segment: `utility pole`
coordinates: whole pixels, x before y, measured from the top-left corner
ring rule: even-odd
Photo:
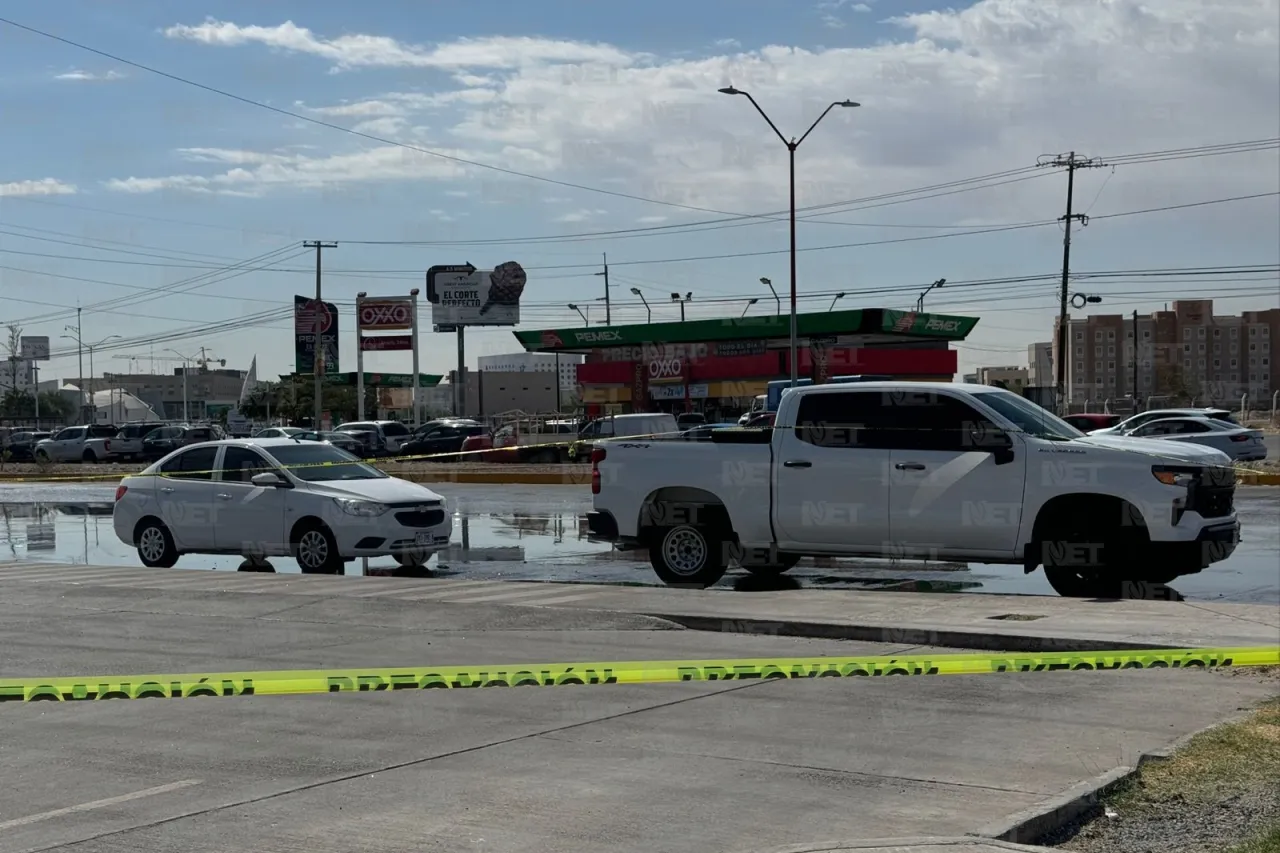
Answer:
[[[611,303],[608,268],[607,261],[607,253],[603,253],[603,272],[594,274],[598,276],[603,276],[605,293],[604,299],[606,310],[606,326],[611,325]]]
[[[1056,391],[1059,413],[1066,413],[1066,362],[1068,350],[1068,283],[1070,264],[1070,248],[1072,221],[1079,221],[1082,226],[1087,225],[1087,216],[1073,213],[1074,172],[1081,168],[1097,168],[1106,165],[1098,158],[1081,158],[1074,151],[1064,155],[1041,156],[1037,166],[1052,166],[1067,169],[1068,179],[1066,214],[1058,220],[1064,223],[1064,249],[1060,296],[1056,374]]]
[[[337,242],[315,241],[304,241],[303,247],[316,249],[315,270],[314,338],[313,386],[314,404],[312,430],[321,431],[322,405],[322,385],[325,372],[325,361],[322,343],[324,308],[322,298],[322,249],[327,248],[337,248]]]
[[[1138,400],[1139,370],[1138,366],[1139,354],[1138,313],[1135,309],[1132,315],[1133,354],[1132,381],[1132,394],[1134,409],[1134,414],[1138,414]]]
[[[81,404],[77,417],[82,419],[85,406],[84,393],[83,348],[82,337],[81,314],[81,308],[77,306],[77,313],[76,336],[78,347],[78,369],[80,378],[78,379]]]

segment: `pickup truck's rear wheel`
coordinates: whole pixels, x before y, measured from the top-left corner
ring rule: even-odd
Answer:
[[[655,530],[649,548],[651,564],[659,578],[668,585],[677,586],[707,587],[721,579],[728,568],[723,537],[710,527],[690,524],[684,524]]]

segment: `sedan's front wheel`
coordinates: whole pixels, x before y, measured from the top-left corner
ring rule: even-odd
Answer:
[[[303,573],[312,574],[344,574],[344,561],[339,553],[336,541],[331,531],[318,521],[308,524],[301,525],[295,531],[292,543],[293,555]]]

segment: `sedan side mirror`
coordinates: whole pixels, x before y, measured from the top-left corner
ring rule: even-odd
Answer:
[[[288,487],[291,485],[277,473],[270,471],[254,474],[251,479],[251,483],[256,486],[263,487]]]

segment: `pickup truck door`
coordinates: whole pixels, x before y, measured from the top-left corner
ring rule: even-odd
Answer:
[[[1016,551],[1021,520],[1027,461],[1025,447],[961,398],[944,392],[907,392],[886,395],[885,408],[893,427],[883,433],[890,455],[889,487],[890,539],[897,555],[933,558],[940,552],[1009,555]],[[997,444],[1009,444],[1000,453],[992,452]]]
[[[88,427],[71,427],[58,432],[53,438],[48,450],[51,460],[56,462],[71,461],[79,461],[84,441]]]
[[[828,552],[880,553],[889,535],[888,476],[889,451],[871,445],[867,440],[874,432],[867,429],[877,421],[881,393],[851,391],[801,395],[799,405],[780,413],[775,430],[775,453],[773,469],[775,531],[779,548]]]

